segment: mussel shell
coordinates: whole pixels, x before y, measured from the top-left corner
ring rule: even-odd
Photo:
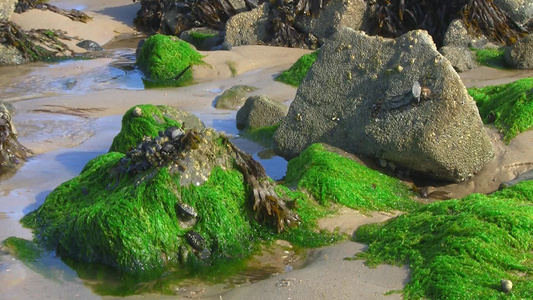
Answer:
[[[175,206],[176,212],[179,215],[177,216],[182,216],[188,219],[197,217],[197,213],[195,209],[191,206],[187,204],[179,202],[177,202]]]
[[[203,251],[205,247],[205,241],[203,237],[197,232],[195,231],[188,231],[185,235],[185,237],[187,241],[192,248],[197,251]]]

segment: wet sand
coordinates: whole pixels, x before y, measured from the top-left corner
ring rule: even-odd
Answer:
[[[0,179],[0,240],[13,235],[31,240],[31,232],[18,223],[21,217],[39,206],[49,192],[61,183],[77,175],[88,160],[106,152],[114,136],[120,129],[120,120],[123,113],[133,105],[147,103],[172,105],[198,115],[206,125],[236,136],[237,145],[258,159],[263,147],[255,143],[239,138],[235,123],[235,111],[215,109],[212,104],[216,97],[232,85],[243,84],[259,87],[253,94],[265,94],[288,105],[294,97],[296,89],[272,80],[279,72],[286,69],[303,54],[309,52],[304,50],[259,46],[235,47],[232,51],[206,52],[206,60],[212,68],[196,67],[194,71],[197,84],[185,87],[142,90],[142,82],[134,73],[125,74],[108,66],[124,57],[131,59],[133,49],[120,49],[108,44],[110,56],[89,61],[66,62],[52,65],[40,63],[3,69],[0,73],[0,98],[13,103],[17,110],[14,119],[22,143],[37,153],[17,172]],[[383,296],[386,291],[402,289],[408,278],[408,269],[389,266],[370,269],[361,261],[349,261],[343,260],[364,249],[364,245],[348,241],[340,244],[311,251],[302,268],[277,275],[272,278],[253,283],[244,281],[230,288],[225,284],[210,286],[199,284],[177,290],[175,296],[150,295],[134,295],[127,298],[179,299],[183,298],[224,299],[398,299],[400,295]],[[9,256],[0,254],[0,298],[7,299],[96,299],[103,298],[91,290],[91,282],[81,280],[73,270],[51,254],[46,259],[44,269],[32,269]],[[81,8],[94,17],[94,25],[74,27],[60,16],[50,16],[45,12],[19,17],[30,26],[34,24],[67,26],[69,33],[104,44],[122,34],[135,35],[130,25],[139,4],[132,4],[131,0],[97,1],[49,1],[63,8]],[[492,191],[503,181],[511,179],[520,172],[533,167],[532,132],[523,133],[508,145],[503,144],[498,133],[488,128],[497,153],[496,158],[472,180],[461,184],[434,188],[448,190],[455,198],[471,192]],[[322,220],[321,226],[333,230],[337,227],[350,235],[361,224],[379,222],[395,215],[376,213],[369,217],[352,210],[342,209],[338,216]],[[480,86],[511,81],[523,76],[533,76],[533,72],[507,71],[481,68],[461,74],[467,86]],[[278,180],[283,175],[286,162],[278,157],[259,159],[271,177]],[[237,75],[233,78],[227,62],[236,63]],[[35,18],[44,19],[43,23],[32,23]],[[276,264],[283,267],[284,261]]]

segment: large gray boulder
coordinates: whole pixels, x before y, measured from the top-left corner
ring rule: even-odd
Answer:
[[[4,19],[5,20],[9,20],[10,17],[13,12],[14,12],[16,4],[19,1],[17,0],[4,0],[0,1],[0,20]]]
[[[240,13],[233,16],[226,22],[225,33],[225,42],[231,46],[250,45],[259,45],[264,43],[268,36],[268,7],[264,2],[262,5],[250,11]]]
[[[312,143],[323,142],[350,152],[384,160],[439,179],[461,182],[478,171],[493,157],[493,149],[485,131],[476,106],[451,64],[437,50],[429,34],[419,30],[406,33],[395,40],[369,36],[349,28],[343,28],[329,39],[322,47],[318,58],[299,87],[295,98],[274,137],[274,149],[276,153],[288,159],[295,157]]]
[[[259,95],[257,96],[252,96],[247,99],[245,103],[238,111],[236,115],[236,123],[238,129],[252,128],[256,128],[275,125],[281,121],[286,116],[288,109],[286,105],[271,99],[264,95]]]
[[[533,34],[529,34],[529,35],[507,48],[504,54],[504,57],[507,63],[515,68],[520,69],[533,69]]]
[[[533,1],[529,0],[494,0],[494,3],[501,9],[513,20],[518,23],[522,25],[526,25],[533,20]]]
[[[369,14],[366,0],[331,0],[321,9],[317,17],[313,18],[311,15],[303,14],[299,15],[295,20],[294,27],[305,33],[310,33],[318,38],[319,43],[323,43],[324,39],[328,37],[342,27],[349,27],[356,30],[365,30],[368,25]]]

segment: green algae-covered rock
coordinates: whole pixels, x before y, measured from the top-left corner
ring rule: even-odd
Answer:
[[[348,207],[365,211],[386,210],[396,210],[409,211],[419,206],[412,198],[414,194],[410,188],[399,180],[370,169],[347,157],[331,151],[335,148],[320,144],[312,144],[297,157],[289,161],[285,180],[287,185],[297,185],[298,189],[305,190],[317,201],[322,204],[331,203],[338,203]],[[344,151],[336,149],[340,152]]]
[[[157,136],[159,132],[173,126],[182,127],[182,123],[186,129],[194,129],[199,130],[206,127],[199,118],[188,112],[174,108],[169,106],[161,105],[156,106],[152,105],[138,105],[128,110],[123,117],[122,122],[122,127],[120,132],[114,139],[109,151],[125,153],[138,145],[142,140],[144,136]]]
[[[365,260],[371,266],[383,263],[408,264],[411,270],[411,279],[403,291],[405,299],[507,299],[509,295],[505,295],[500,288],[500,279],[510,279],[513,283],[512,299],[531,299],[533,295],[533,283],[531,276],[533,269],[533,181],[529,180],[489,195],[473,194],[462,199],[437,202],[423,206],[414,211],[382,223],[362,226],[355,232],[356,240],[369,244],[368,250],[356,256]]]
[[[139,67],[151,81],[161,82],[170,85],[178,84],[192,80],[192,66],[197,65],[206,65],[202,60],[202,55],[195,50],[190,44],[176,37],[158,34],[152,36],[145,41],[142,46],[136,63]]]
[[[275,80],[294,86],[298,87],[307,74],[311,66],[317,58],[319,50],[306,54],[301,57],[287,70],[282,72]]]
[[[482,88],[473,88],[469,89],[469,94],[473,97],[477,104],[481,117],[485,123],[490,123],[494,122],[494,125],[504,133],[504,140],[508,142],[520,133],[533,128],[533,77],[528,78],[524,78],[508,84],[493,86],[489,86]]]

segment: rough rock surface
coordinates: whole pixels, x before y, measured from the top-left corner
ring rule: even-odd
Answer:
[[[260,95],[258,96],[252,96],[248,98],[243,106],[237,111],[236,118],[237,128],[241,129],[248,128],[255,128],[275,125],[281,121],[286,116],[288,109],[286,105],[271,99],[264,95]]]
[[[0,2],[0,20],[3,19],[4,19],[8,20],[13,12],[14,12],[16,4],[19,1],[17,0],[3,0],[1,1]]]
[[[14,110],[13,106],[11,104],[0,101],[0,173],[12,169],[14,169],[26,160],[31,151],[19,143],[17,132],[12,121],[12,114]]]
[[[488,43],[488,39],[483,36],[476,36],[470,33],[467,29],[464,23],[461,19],[456,19],[450,23],[444,37],[443,44],[445,46],[468,47],[478,48],[482,48]]]
[[[245,102],[247,98],[247,94],[257,89],[251,86],[241,85],[236,85],[225,91],[216,99],[215,108],[222,109],[237,109],[241,107]]]
[[[367,23],[366,19],[368,19],[367,2],[363,0],[332,0],[327,3],[320,11],[317,17],[313,18],[309,15],[301,14],[295,20],[295,27],[305,33],[310,33],[318,38],[319,43],[321,43],[332,34],[340,28],[344,26],[357,30],[365,30]]]
[[[28,62],[28,61],[24,56],[22,52],[12,45],[0,43],[0,66],[5,65],[18,65],[23,64]]]
[[[525,25],[529,22],[533,21],[533,1],[529,0],[494,0],[494,2],[497,6],[508,14],[511,19],[520,24]]]
[[[512,66],[518,69],[533,69],[533,34],[529,34],[529,35],[515,43],[515,44],[507,48],[504,55],[506,62]]]
[[[451,64],[438,52],[430,36],[424,31],[412,31],[394,40],[368,36],[364,33],[347,28],[343,28],[329,39],[322,47],[318,57],[300,86],[296,96],[274,137],[274,151],[287,159],[295,157],[312,143],[323,142],[350,152],[393,162],[397,165],[443,180],[462,181],[481,169],[493,156],[493,149],[485,131],[476,106]]]
[[[266,4],[262,4],[262,5],[250,11],[237,14],[230,18],[226,23],[225,31],[226,33],[225,38],[225,42],[232,46],[249,45],[254,45],[263,44],[268,35],[267,29],[268,27],[268,8]]]
[[[457,72],[463,72],[475,68],[477,65],[475,61],[473,53],[469,49],[465,47],[455,46],[444,46],[439,49],[440,53],[449,60],[452,65]]]

